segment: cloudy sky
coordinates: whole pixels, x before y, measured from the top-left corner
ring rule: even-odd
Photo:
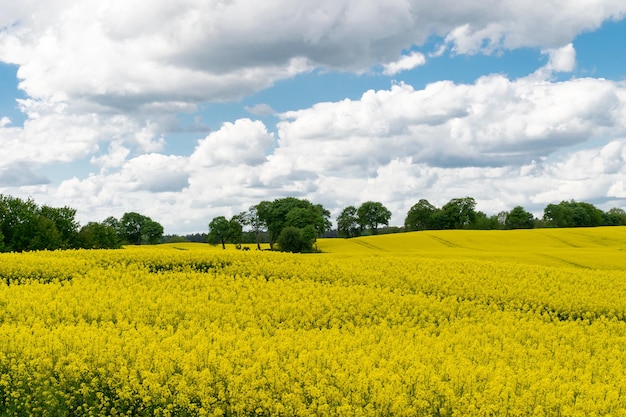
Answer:
[[[383,202],[393,213],[391,225],[401,225],[408,209],[422,197],[439,207],[454,197],[474,196],[478,209],[490,215],[520,205],[540,216],[545,205],[571,199],[590,202],[605,210],[626,205],[626,4],[623,0],[441,0],[436,2],[423,0],[179,0],[0,0],[0,193],[34,200],[39,204],[76,207],[81,224],[136,210],[163,224],[167,233],[204,232],[213,216],[231,216],[263,200],[294,196],[325,205],[335,218],[344,207],[370,200]]]

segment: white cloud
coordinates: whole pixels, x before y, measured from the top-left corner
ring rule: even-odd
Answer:
[[[544,50],[544,53],[549,55],[549,61],[546,67],[549,70],[557,72],[570,72],[574,70],[576,62],[576,52],[571,42],[569,44],[561,48]]]
[[[599,0],[593,3],[556,0],[477,2],[406,0],[381,1],[325,0],[314,2],[233,0],[133,1],[101,0],[53,0],[7,3],[0,18],[0,61],[19,65],[20,87],[28,98],[18,101],[27,119],[21,128],[5,117],[0,118],[0,188],[47,202],[76,206],[84,220],[98,220],[130,210],[141,211],[164,223],[169,231],[196,231],[214,215],[229,215],[263,199],[295,195],[323,203],[336,214],[342,207],[369,199],[381,200],[394,210],[393,223],[400,224],[412,201],[423,197],[440,206],[451,198],[466,195],[480,196],[479,208],[494,212],[520,204],[536,207],[561,198],[624,198],[625,84],[590,78],[551,82],[552,73],[573,71],[577,55],[571,43],[577,34],[597,28],[607,19],[624,17],[626,3],[618,0]],[[166,155],[165,133],[179,130],[176,114],[197,111],[201,103],[235,100],[316,68],[361,73],[382,65],[388,76],[425,64],[425,55],[415,52],[394,62],[403,51],[421,45],[433,34],[445,40],[430,56],[442,55],[446,49],[458,54],[494,53],[507,48],[532,47],[543,50],[549,62],[536,73],[513,81],[501,75],[488,75],[466,85],[442,80],[418,90],[402,83],[385,90],[365,92],[360,99],[320,103],[309,108],[282,113],[275,136],[262,122],[245,119],[228,122],[199,141],[191,155],[183,156]],[[100,172],[50,185],[41,166],[90,160]],[[262,104],[245,109],[253,115],[270,115],[274,110]],[[591,143],[599,144],[587,150],[573,150]],[[199,119],[193,129],[206,130]]]
[[[394,75],[400,72],[413,69],[426,63],[426,60],[424,55],[418,52],[412,52],[411,54],[403,56],[397,61],[389,63],[384,65],[384,69],[383,73],[387,75]]]
[[[376,169],[396,158],[411,157],[414,161],[442,167],[471,165],[486,166],[520,165],[549,155],[558,149],[582,143],[590,139],[619,134],[626,128],[626,101],[617,93],[625,88],[605,80],[579,79],[561,83],[550,83],[530,77],[511,81],[498,74],[478,79],[473,85],[438,82],[416,91],[409,85],[395,85],[390,90],[368,91],[357,101],[346,100],[335,103],[320,103],[311,108],[283,114],[279,126],[279,146],[270,159],[289,161],[295,167],[314,172],[343,173],[350,172],[356,175],[373,175]]]
[[[199,169],[203,167],[248,165],[253,166],[263,163],[266,159],[265,150],[272,145],[274,139],[262,122],[248,119],[240,119],[232,123],[228,122],[223,124],[220,130],[210,133],[205,139],[201,140],[190,158],[190,162],[192,166]]]
[[[597,1],[593,8],[584,2],[574,3],[557,0],[520,2],[509,0],[498,3],[443,1],[433,6],[432,2],[401,0],[386,2],[349,0],[310,2],[237,0],[228,2],[192,0],[174,3],[161,0],[148,3],[86,0],[52,0],[44,2],[29,2],[8,8],[0,38],[0,60],[18,64],[21,87],[31,98],[53,100],[82,99],[121,110],[130,104],[210,101],[236,98],[269,86],[274,82],[317,67],[362,71],[380,63],[391,62],[405,48],[421,44],[432,34],[443,35],[457,53],[491,52],[495,49],[527,46],[549,48],[567,44],[579,33],[599,27],[603,21],[625,15],[626,5],[616,0]],[[392,73],[420,63],[420,55],[414,54],[387,70]]]

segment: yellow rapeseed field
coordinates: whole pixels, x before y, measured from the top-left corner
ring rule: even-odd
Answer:
[[[0,416],[532,416],[626,416],[626,227],[585,229],[548,229],[509,231],[456,231],[420,232],[349,239],[319,239],[320,254],[298,255],[252,250],[244,251],[201,244],[182,243],[117,250],[44,252],[0,255]]]

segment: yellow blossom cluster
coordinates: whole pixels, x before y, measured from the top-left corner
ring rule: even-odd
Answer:
[[[207,245],[178,244],[105,251],[64,251],[0,255],[0,416],[428,416],[557,415],[580,416],[626,416],[626,301],[626,271],[615,266],[591,269],[573,265],[541,265],[511,257],[500,258],[501,247],[491,250],[492,257],[448,256],[443,248],[432,256],[388,250],[373,251],[368,245],[386,245],[368,237],[363,245],[348,241],[342,244],[364,246],[362,254],[341,252],[341,241],[319,243],[335,245],[335,253],[300,255],[260,251],[217,250]],[[475,250],[480,249],[481,232],[473,236]],[[547,256],[563,250],[555,246]]]

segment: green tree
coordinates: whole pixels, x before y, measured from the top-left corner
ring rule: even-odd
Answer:
[[[615,226],[626,225],[626,213],[623,209],[619,208],[611,208],[604,214],[603,219],[603,224],[606,225]]]
[[[163,226],[159,223],[147,217],[141,227],[142,239],[142,243],[146,243],[154,245],[159,243],[163,235],[164,231]]]
[[[370,228],[374,235],[378,233],[378,226],[383,225],[388,226],[391,216],[391,212],[380,202],[369,201],[362,203],[357,210],[358,221],[360,226],[363,228]]]
[[[590,227],[602,225],[605,217],[603,212],[590,203],[571,201],[563,201],[558,204],[549,204],[544,210],[544,214],[543,218],[547,225],[554,227]]]
[[[27,250],[34,234],[35,217],[38,216],[38,207],[32,199],[24,200],[10,196],[0,195],[0,231],[4,237],[5,250],[19,252]]]
[[[467,228],[478,230],[492,230],[499,229],[500,226],[497,215],[487,216],[483,211],[479,211],[475,213],[474,221]]]
[[[143,243],[155,244],[159,242],[163,234],[163,227],[159,223],[144,215],[134,212],[126,212],[119,221],[119,232],[121,239],[129,244],[139,245]],[[105,220],[105,224],[115,227],[111,218]]]
[[[142,242],[142,226],[145,220],[145,216],[135,212],[126,212],[122,217],[119,222],[120,229],[122,237],[124,241],[130,244],[140,245]]]
[[[470,197],[466,197],[464,198],[454,198],[444,205],[441,210],[443,214],[445,229],[460,229],[468,227],[475,222],[476,217],[476,213],[475,209],[476,203],[474,199]]]
[[[275,243],[283,228],[290,226],[302,229],[310,224],[315,229],[317,234],[320,235],[330,228],[331,224],[328,218],[331,214],[320,205],[314,205],[307,200],[293,197],[285,197],[287,198],[277,199],[272,202],[264,201],[257,205],[257,213],[262,224],[267,228],[270,246],[273,249]]]
[[[528,212],[521,206],[515,206],[507,215],[505,221],[505,227],[508,229],[528,229],[534,227],[534,217],[532,213]]]
[[[250,227],[255,236],[255,240],[258,250],[262,249],[261,248],[260,241],[260,237],[264,223],[259,216],[258,211],[258,206],[253,205],[246,211],[239,214],[238,217],[239,222],[244,226]]]
[[[405,219],[404,226],[407,231],[424,230],[429,229],[433,227],[433,217],[438,210],[438,209],[425,199],[420,199],[417,203],[410,208]]]
[[[287,226],[282,229],[276,243],[281,251],[294,253],[309,252],[313,250],[312,245],[315,239],[317,232],[312,225],[308,225],[303,229],[292,226]]]
[[[230,222],[223,216],[220,216],[213,218],[209,224],[209,243],[221,243],[223,249],[225,249],[225,244],[230,234]]]
[[[77,238],[78,246],[87,249],[113,249],[121,247],[118,237],[117,232],[114,228],[103,223],[90,222],[80,228]]]
[[[357,212],[357,208],[353,206],[345,207],[337,218],[338,233],[340,236],[349,238],[354,237],[360,235],[360,229]]]
[[[67,206],[59,208],[56,208],[45,205],[40,208],[40,214],[44,217],[49,219],[53,222],[61,237],[61,241],[59,247],[64,249],[77,246],[76,238],[80,226],[77,220],[75,220],[76,210]]]
[[[232,242],[237,244],[241,244],[243,233],[243,225],[239,217],[236,215],[230,219],[229,224],[229,238]]]
[[[31,251],[46,250],[54,250],[63,248],[63,237],[52,220],[42,215],[35,215],[28,224],[29,236],[28,241],[23,248],[23,250]]]

